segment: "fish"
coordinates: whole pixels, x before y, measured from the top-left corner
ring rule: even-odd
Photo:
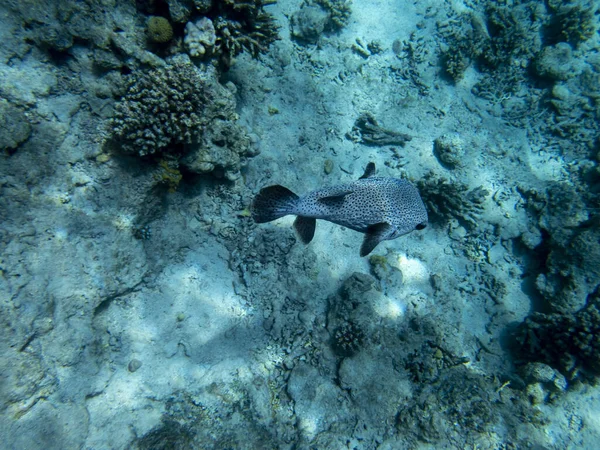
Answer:
[[[250,208],[251,215],[255,223],[267,223],[288,215],[296,215],[294,227],[301,241],[308,245],[314,237],[317,219],[328,221],[365,234],[360,250],[360,257],[368,256],[381,241],[392,240],[416,230],[423,230],[428,225],[428,214],[417,188],[405,179],[375,176],[375,163],[369,162],[363,175],[357,180],[347,184],[342,184],[320,188],[300,197],[282,185],[274,185],[262,188],[254,198]]]

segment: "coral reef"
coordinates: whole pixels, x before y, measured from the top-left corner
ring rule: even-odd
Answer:
[[[600,284],[600,232],[590,219],[586,206],[578,192],[571,186],[565,183],[551,183],[545,191],[521,188],[521,192],[526,201],[526,205],[537,220],[536,226],[543,231],[543,240],[536,249],[540,254],[536,255],[536,260],[541,262],[535,285],[538,291],[546,302],[546,307],[554,312],[567,313],[574,313],[586,304],[588,296],[595,292]]]
[[[161,424],[154,428],[134,442],[134,448],[137,450],[165,450],[174,449],[189,450],[193,449],[193,434],[185,427],[173,420],[164,420]]]
[[[525,364],[521,371],[524,379],[527,383],[526,392],[532,404],[544,403],[552,400],[565,391],[568,385],[567,381],[561,373],[546,364],[536,362]]]
[[[553,0],[548,2],[551,10],[554,14],[544,30],[546,39],[551,43],[562,42],[566,42],[575,46],[591,38],[597,29],[596,6],[592,0],[573,0],[561,1]]]
[[[365,338],[364,333],[356,324],[349,322],[345,322],[336,329],[334,330],[331,343],[334,351],[340,356],[347,357],[352,356],[357,353],[362,346]]]
[[[458,437],[458,430],[468,430],[467,435],[473,436],[479,433],[485,433],[501,423],[508,415],[508,411],[493,405],[497,402],[498,396],[490,382],[462,367],[458,367],[443,372],[439,380],[432,384],[424,384],[409,403],[401,408],[397,415],[397,427],[401,433],[407,433],[420,442],[433,443],[441,439],[456,441],[454,436]],[[432,401],[433,396],[436,400]]]
[[[246,157],[258,154],[245,130],[236,122],[235,101],[232,93],[217,82],[215,73],[203,73],[188,61],[181,60],[162,68],[132,74],[125,94],[115,107],[115,116],[108,122],[113,131],[112,142],[125,152],[143,156],[168,154],[189,171],[197,173],[213,173],[231,180],[237,179]],[[163,170],[163,176],[168,175],[170,189],[174,188],[178,182],[171,171]]]
[[[161,184],[167,187],[168,192],[172,193],[176,191],[176,190],[183,178],[183,176],[179,170],[177,161],[171,161],[164,159],[159,162],[158,166],[159,166],[157,173],[154,174],[156,180]]]
[[[540,32],[543,22],[539,5],[529,2],[513,6],[500,5],[495,2],[488,2],[483,15],[464,13],[448,22],[439,24],[438,31],[445,43],[441,48],[441,59],[444,71],[455,81],[460,80],[468,67],[474,63],[479,70],[484,73],[483,86],[488,86],[487,90],[480,87],[474,91],[477,96],[490,90],[494,93],[486,98],[501,98],[509,93],[514,93],[525,78],[527,64],[540,50],[542,46]]]
[[[102,3],[88,0],[84,2],[73,0],[65,0],[40,3],[32,2],[10,2],[10,6],[18,14],[22,16],[27,40],[33,43],[39,47],[59,52],[64,52],[71,48],[75,42],[88,42],[95,46],[102,48],[108,48],[110,41],[110,33],[106,32],[107,25],[112,23],[111,9],[106,7]]]
[[[329,19],[326,25],[326,29],[338,30],[346,26],[349,22],[351,14],[351,0],[314,0],[316,4],[320,5],[329,15]]]
[[[193,13],[183,15],[180,21],[188,21],[185,31],[185,43],[191,57],[214,57],[221,69],[226,70],[231,66],[234,57],[244,51],[250,53],[255,58],[267,52],[271,44],[279,39],[278,32],[279,28],[272,15],[264,11],[264,7],[273,4],[274,0],[224,0],[212,2],[194,2]],[[170,9],[176,9],[180,2],[171,2]],[[194,21],[199,13],[201,17]]]
[[[544,78],[556,81],[565,81],[577,75],[578,71],[574,64],[572,47],[568,44],[563,42],[555,45],[545,47],[535,61],[534,66],[537,75]]]
[[[598,293],[594,293],[585,307],[574,314],[553,314],[535,313],[529,316],[516,330],[514,335],[517,354],[522,360],[542,362],[557,369],[570,380],[593,381],[600,375],[600,305]]]

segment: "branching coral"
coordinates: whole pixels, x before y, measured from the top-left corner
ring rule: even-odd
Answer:
[[[214,30],[214,41],[210,38],[211,55],[218,56],[221,67],[228,68],[231,64],[233,58],[245,50],[255,58],[262,54],[267,52],[270,45],[279,38],[278,33],[278,27],[272,15],[264,11],[265,6],[273,4],[275,0],[249,0],[245,1],[229,0],[220,0],[214,2],[212,7],[203,12]],[[188,34],[194,32],[193,27],[186,31],[186,38],[189,45],[195,39]],[[204,56],[205,52],[197,52],[191,56]]]
[[[482,204],[489,193],[484,188],[476,188],[470,191],[468,190],[468,186],[458,182],[451,182],[444,178],[437,177],[430,173],[417,182],[417,186],[428,211],[431,223],[440,222],[444,223],[453,218],[457,220],[468,229],[473,229],[477,228],[479,219],[478,215],[483,208]]]
[[[593,2],[589,1],[551,1],[550,6],[554,11],[554,15],[546,29],[546,37],[550,43],[565,42],[576,45],[592,37],[595,33],[597,20],[595,15],[596,11],[596,7]]]
[[[233,93],[217,82],[215,70],[202,72],[188,61],[183,60],[161,68],[132,75],[124,97],[116,105],[114,118],[109,122],[113,132],[112,141],[125,152],[141,156],[156,155],[169,159],[172,168],[178,171],[178,165],[194,173],[213,173],[231,180],[238,179],[240,169],[248,157],[258,153],[245,129],[238,124]],[[168,174],[170,188],[174,189],[178,182],[178,172],[162,172],[163,176]]]
[[[195,69],[191,64],[177,63],[166,67],[132,75],[124,98],[115,105],[115,115],[111,122],[115,138],[125,152],[136,153],[143,156],[160,152],[171,152],[177,150],[178,144],[189,144],[198,138],[201,130],[203,111],[206,100],[206,94],[203,87],[204,83]]]

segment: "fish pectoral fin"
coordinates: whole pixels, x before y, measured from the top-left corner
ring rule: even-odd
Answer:
[[[307,217],[297,216],[295,220],[293,225],[301,241],[306,244],[310,243],[314,236],[316,225],[316,219]]]
[[[365,235],[360,251],[360,256],[362,257],[366,256],[373,251],[378,244],[385,239],[390,232],[392,227],[389,223],[382,222],[369,226]]]
[[[373,162],[369,162],[367,165],[363,174],[359,179],[364,179],[372,176],[375,174],[376,170],[375,164]]]

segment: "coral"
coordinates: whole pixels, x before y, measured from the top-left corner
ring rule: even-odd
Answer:
[[[396,426],[401,434],[410,436],[419,441],[436,444],[438,440],[451,440],[456,443],[459,439],[465,439],[464,435],[459,437],[458,430],[468,430],[467,437],[474,439],[477,434],[487,432],[503,422],[507,415],[515,412],[517,405],[511,405],[512,411],[497,406],[497,387],[484,377],[474,373],[460,365],[455,368],[443,370],[433,383],[429,379],[427,384],[418,383],[419,388],[410,401],[401,406],[396,417],[397,421]],[[464,442],[460,447],[468,447]]]
[[[59,52],[64,52],[71,48],[75,42],[85,42],[100,48],[109,48],[110,34],[106,31],[115,28],[114,21],[112,14],[114,8],[107,8],[103,2],[70,0],[62,0],[60,1],[38,2],[5,2],[14,12],[22,17],[25,35],[22,39],[43,48]]]
[[[566,378],[560,372],[545,364],[536,362],[526,364],[523,368],[522,373],[524,380],[528,383],[527,392],[532,403],[541,403],[547,400],[551,400],[559,394],[565,391],[568,385]]]
[[[302,42],[316,43],[323,32],[334,32],[339,30],[348,24],[351,13],[351,1],[345,0],[307,0],[301,5],[300,9],[293,14],[290,19],[291,32],[292,36]]]
[[[132,233],[135,239],[142,240],[147,240],[151,239],[152,235],[152,230],[150,226],[149,225],[145,225],[143,226],[135,227],[132,229]]]
[[[463,51],[452,51],[448,50],[442,54],[442,64],[445,72],[456,82],[462,79],[465,72],[469,66],[470,62],[469,58],[465,55]]]
[[[596,30],[596,6],[591,0],[577,1],[569,0],[571,1],[550,1],[550,7],[554,10],[554,14],[545,30],[546,38],[550,43],[567,42],[575,46],[582,42],[587,40],[593,36]]]
[[[488,2],[483,17],[476,14],[462,14],[447,22],[438,24],[438,32],[445,43],[441,48],[441,61],[445,72],[455,81],[460,80],[468,67],[473,63],[486,75],[482,83],[488,86],[488,91],[494,91],[493,97],[503,98],[505,88],[515,92],[519,84],[525,77],[527,62],[538,54],[542,46],[539,30],[542,26],[543,13],[540,5],[530,2],[509,6]],[[478,89],[475,94],[486,93],[486,89]],[[510,73],[507,77],[504,72],[516,71],[520,74]]]
[[[427,340],[417,349],[407,356],[405,363],[405,367],[412,381],[418,383],[431,383],[437,381],[442,372],[446,369],[468,363],[470,358],[463,356],[458,356],[453,354],[432,340]]]
[[[586,304],[588,296],[597,290],[600,285],[600,230],[591,219],[581,196],[573,187],[565,183],[551,183],[545,191],[539,192],[533,189],[521,189],[521,193],[526,199],[531,215],[538,215],[537,225],[543,232],[543,240],[538,249],[540,254],[535,256],[541,264],[535,285],[538,291],[546,302],[546,307],[555,312],[571,314],[580,309]]]
[[[371,113],[366,112],[360,115],[355,122],[351,132],[347,135],[350,139],[356,142],[360,142],[367,145],[379,146],[390,145],[398,145],[403,146],[413,138],[406,134],[386,129],[380,126],[378,122]]]
[[[193,449],[193,433],[187,428],[173,420],[165,419],[157,426],[135,441],[133,447],[138,450],[175,450],[173,449],[189,450]]]
[[[334,331],[332,338],[332,349],[340,356],[346,357],[353,356],[362,347],[365,337],[364,333],[355,323],[345,322]]]
[[[533,361],[545,363],[557,369],[570,380],[578,379],[584,381],[591,381],[600,376],[600,307],[598,293],[594,293],[590,298],[587,306],[574,314],[555,314],[533,313],[517,328],[514,334],[517,355],[525,362]]]
[[[550,102],[555,110],[555,115],[546,125],[560,140],[561,151],[575,159],[589,158],[589,152],[595,152],[598,137],[600,130],[600,110],[597,106],[597,100],[600,95],[600,75],[594,65],[577,63],[577,58],[573,58],[573,63],[554,70],[569,78],[553,85]]]
[[[245,164],[244,157],[255,156],[258,152],[253,145],[245,129],[240,125],[229,120],[224,120],[217,117],[212,120],[211,124],[202,137],[199,145],[192,147],[188,153],[180,161],[186,169],[196,173],[206,173],[211,172],[218,177],[224,177],[232,181],[238,178],[240,167]]]
[[[544,48],[540,55],[536,58],[534,66],[536,72],[540,77],[552,80],[557,80],[564,81],[578,74],[574,67],[574,62],[572,49],[570,45],[566,43],[559,43],[554,46],[548,46]]]
[[[115,138],[125,152],[137,154],[141,156],[162,152],[176,152],[181,144],[189,144],[198,139],[204,121],[202,115],[207,100],[204,88],[204,82],[192,64],[177,63],[169,66],[131,75],[125,96],[115,105],[115,115],[111,122]]]
[[[328,298],[327,321],[327,327],[330,337],[330,345],[335,354],[341,357],[353,356],[370,342],[367,336],[373,336],[376,326],[375,314],[372,305],[378,293],[374,288],[378,283],[372,276],[356,272],[346,279],[337,293]]]
[[[109,124],[114,131],[110,144],[116,145],[125,152],[141,156],[156,155],[169,161],[166,167],[161,167],[161,178],[168,181],[167,185],[172,191],[179,181],[179,166],[193,173],[212,173],[218,177],[223,176],[230,180],[236,180],[247,158],[257,154],[258,150],[244,128],[237,123],[236,105],[233,93],[218,83],[214,69],[202,72],[183,58],[163,68],[133,74],[125,94],[115,107],[115,113]]]
[[[471,63],[479,57],[483,51],[484,43],[490,39],[485,26],[477,15],[461,14],[457,19],[448,23],[442,23],[438,24],[438,32],[445,43],[441,48],[441,60],[443,69],[455,82],[460,80]]]
[[[183,177],[179,169],[176,161],[170,162],[164,159],[159,162],[159,171],[155,175],[155,179],[160,183],[166,186],[169,192],[171,193],[175,192],[177,188]]]
[[[173,37],[173,29],[170,23],[166,18],[159,16],[152,16],[148,19],[147,26],[147,32],[149,40],[154,43],[161,44],[168,43]]]
[[[318,6],[305,4],[290,17],[291,34],[296,39],[310,43],[316,43],[325,29],[330,17],[324,9]]]
[[[274,0],[222,0],[216,2],[212,11],[207,14],[212,20],[216,31],[215,53],[220,54],[220,63],[223,68],[228,68],[231,64],[233,58],[243,51],[247,51],[255,58],[268,51],[269,46],[278,39],[278,28],[272,15],[265,12],[263,7],[275,3]]]
[[[417,182],[417,187],[428,211],[430,223],[446,223],[451,219],[455,219],[470,231],[477,228],[479,220],[479,213],[483,208],[482,204],[485,200],[488,192],[481,188],[476,188],[470,191],[467,185],[457,182],[451,182],[444,178],[437,177],[431,173],[429,173]]]
[[[463,142],[458,134],[453,133],[451,134],[445,134],[435,139],[434,144],[434,153],[440,162],[449,168],[453,168],[462,166],[465,153]]]
[[[216,34],[214,26],[211,20],[207,17],[203,17],[195,22],[188,22],[185,28],[185,35],[184,42],[191,57],[202,57],[211,54],[216,42]]]
[[[329,15],[329,19],[326,28],[334,31],[339,30],[346,26],[348,24],[351,14],[351,0],[314,0],[316,4],[320,5]]]

